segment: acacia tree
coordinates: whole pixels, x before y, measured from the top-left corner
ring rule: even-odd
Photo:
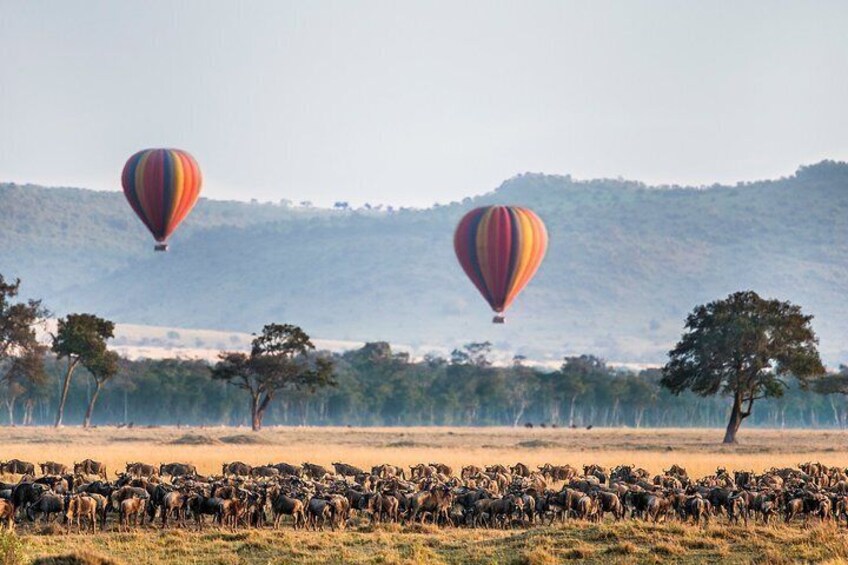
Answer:
[[[250,396],[251,427],[253,431],[260,431],[265,412],[274,398],[284,389],[314,391],[321,387],[333,384],[333,366],[330,360],[313,354],[315,348],[309,336],[298,326],[287,324],[269,324],[264,327],[261,334],[253,340],[250,354],[235,352],[222,352],[219,356],[219,361],[212,369],[211,378],[221,380],[247,391]]]
[[[63,421],[64,411],[71,380],[76,368],[81,364],[88,367],[97,367],[107,354],[107,340],[114,337],[114,323],[91,314],[70,314],[65,318],[58,321],[57,333],[53,337],[52,349],[59,359],[67,358],[67,362],[62,391],[56,417],[55,427],[60,427]]]
[[[721,393],[732,397],[732,407],[723,443],[736,443],[736,435],[743,420],[750,416],[754,402],[761,398],[782,396],[787,385],[786,378],[794,377],[803,385],[825,372],[817,350],[818,341],[810,323],[813,317],[802,313],[801,308],[788,302],[764,299],[751,290],[732,294],[726,298],[696,307],[687,318],[683,338],[669,354],[670,359],[663,369],[661,385],[677,395],[687,389],[703,397]]]
[[[116,352],[105,350],[101,355],[91,358],[85,359],[83,362],[91,377],[95,384],[95,388],[90,398],[84,419],[83,427],[89,429],[94,408],[103,385],[117,374],[119,366],[120,357]]]

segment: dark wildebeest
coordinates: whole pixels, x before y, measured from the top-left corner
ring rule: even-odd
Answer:
[[[307,523],[312,530],[319,529],[323,530],[325,524],[329,519],[331,529],[335,531],[335,525],[334,506],[330,501],[320,498],[312,497],[306,506]]]
[[[228,463],[223,463],[222,468],[222,474],[226,476],[230,475],[243,476],[249,476],[252,470],[251,466],[239,461]]]
[[[68,473],[68,469],[67,465],[61,463],[50,461],[42,463],[38,463],[41,470],[42,475],[64,475]]]
[[[197,470],[194,465],[187,463],[170,463],[166,464],[160,464],[159,471],[159,475],[163,477],[167,475],[172,477],[195,476],[197,475]]]
[[[74,464],[74,474],[91,475],[101,476],[104,480],[107,478],[106,467],[103,463],[90,459],[86,459],[81,462]]]
[[[330,474],[327,469],[320,465],[305,462],[303,465],[303,469],[306,475],[310,478],[317,480],[323,479],[326,475]]]
[[[158,476],[158,469],[153,465],[147,464],[140,462],[126,463],[126,474],[135,477],[143,477],[148,478]]]
[[[332,464],[337,474],[347,477],[355,477],[359,475],[364,475],[365,471],[355,466],[338,462],[332,463]]]
[[[300,477],[303,473],[303,469],[301,466],[289,464],[282,462],[284,463],[270,464],[266,466],[274,467],[279,471],[281,475],[291,476],[295,476]]]
[[[10,474],[35,475],[35,467],[33,463],[27,462],[17,459],[12,459],[5,462],[0,462],[0,472]]]
[[[24,512],[30,505],[34,503],[45,493],[49,491],[49,486],[39,483],[20,483],[12,489],[11,501],[18,512]]]
[[[527,465],[520,462],[510,468],[511,472],[515,475],[523,477],[530,477],[531,472]]]
[[[708,526],[711,509],[711,505],[709,501],[703,498],[700,494],[695,494],[697,495],[688,496],[685,501],[684,506],[685,518],[691,517],[696,524],[700,524],[702,517],[706,526],[707,524]]]
[[[209,497],[196,493],[188,497],[187,506],[195,518],[196,524],[199,530],[202,530],[204,526],[204,515],[211,515],[219,520],[222,518],[223,510],[222,505],[223,499],[213,497]]]
[[[274,529],[278,528],[283,515],[291,515],[293,519],[293,525],[295,529],[306,526],[306,519],[305,506],[302,500],[292,496],[282,493],[275,493],[272,497],[271,505],[274,518],[273,525]]]
[[[276,467],[270,466],[259,466],[251,469],[250,476],[255,478],[260,477],[268,478],[273,477],[279,476],[280,472]]]
[[[60,515],[65,511],[65,506],[63,497],[48,491],[43,494],[26,509],[27,518],[31,521],[37,520],[37,514],[41,514],[44,521],[51,521],[54,515]]]
[[[383,464],[372,467],[371,474],[384,479],[393,478],[397,478],[406,479],[406,475],[405,470],[401,467],[388,464]]]

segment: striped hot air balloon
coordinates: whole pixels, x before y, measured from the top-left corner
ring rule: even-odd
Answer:
[[[201,173],[197,163],[191,155],[184,151],[176,149],[147,149],[135,153],[125,164],[122,175],[122,182],[124,193],[132,209],[150,231],[158,243],[155,247],[155,251],[166,251],[168,238],[191,211],[199,196],[202,182]]]
[[[516,297],[536,273],[546,253],[548,237],[544,223],[534,212],[526,208],[511,206],[490,206],[475,209],[466,214],[458,224],[454,238],[454,245],[457,258],[464,271],[496,313],[493,323],[504,323],[503,314]]]

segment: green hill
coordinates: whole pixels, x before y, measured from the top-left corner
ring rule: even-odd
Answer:
[[[172,242],[172,252],[154,255],[150,238],[128,209],[121,193],[0,184],[0,273],[24,278],[26,295],[41,296],[57,314],[88,309],[126,323],[250,331],[269,321],[292,321],[320,337],[355,340],[386,340],[417,345],[448,346],[483,339],[537,358],[556,358],[565,353],[594,353],[619,362],[659,362],[681,332],[683,319],[694,305],[746,288],[801,304],[815,319],[823,352],[829,363],[848,362],[848,164],[828,161],[801,169],[792,177],[728,187],[654,187],[622,180],[577,181],[568,177],[527,174],[510,179],[490,194],[424,210],[350,211],[295,208],[272,204],[202,201]],[[506,326],[492,326],[486,306],[455,263],[452,247],[453,226],[470,207],[491,203],[520,203],[536,210],[550,231],[550,252],[537,276],[511,310]]]

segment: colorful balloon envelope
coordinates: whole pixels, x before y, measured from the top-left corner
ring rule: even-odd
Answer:
[[[168,238],[191,211],[199,197],[202,181],[201,172],[195,159],[187,152],[176,149],[147,149],[138,152],[129,158],[123,169],[122,182],[124,193],[131,207],[149,230],[157,242],[155,250],[166,251]]]
[[[543,222],[534,212],[526,208],[514,206],[490,206],[474,209],[465,215],[457,226],[454,238],[454,245],[457,258],[464,271],[496,313],[493,323],[503,323],[505,311],[536,273],[546,253],[548,241],[547,231]]]

